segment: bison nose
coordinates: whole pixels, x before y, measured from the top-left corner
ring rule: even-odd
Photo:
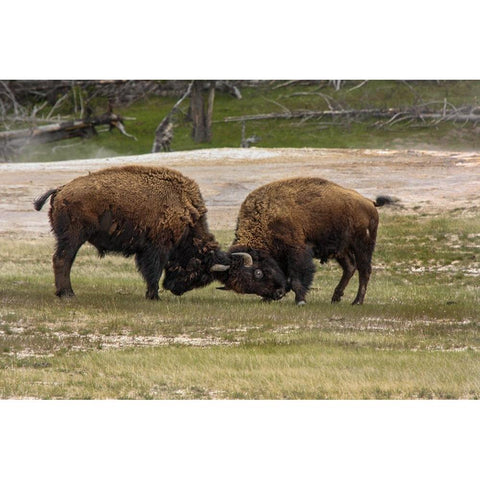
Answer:
[[[174,286],[170,286],[172,287],[166,289],[170,291],[170,292],[177,296],[179,296],[183,295],[184,291],[185,290],[179,289],[181,288]]]
[[[163,288],[167,290],[168,290],[175,295],[181,295],[185,292],[177,285],[174,284],[176,283],[172,280],[165,279],[163,283]]]

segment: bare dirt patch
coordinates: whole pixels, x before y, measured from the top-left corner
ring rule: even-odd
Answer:
[[[16,234],[25,235],[47,235],[49,231],[47,208],[40,212],[33,211],[32,200],[50,188],[64,184],[77,176],[109,166],[129,164],[138,164],[164,166],[175,168],[198,182],[209,210],[209,223],[212,229],[233,229],[240,204],[249,192],[261,185],[277,179],[298,176],[319,176],[356,190],[369,198],[384,194],[400,198],[402,208],[401,212],[420,212],[433,213],[456,209],[475,213],[480,206],[480,154],[476,152],[459,152],[403,150],[327,149],[207,149],[192,151],[45,163],[0,164],[0,235]]]
[[[20,350],[3,354],[19,359],[33,357],[53,357],[55,353],[65,349],[72,351],[81,351],[115,349],[120,349],[132,347],[152,347],[172,345],[177,345],[201,347],[238,344],[240,342],[229,342],[211,337],[192,337],[184,334],[175,336],[153,335],[148,336],[144,335],[131,335],[128,331],[123,334],[109,335],[105,335],[98,333],[91,333],[82,335],[77,332],[67,333],[50,330],[47,335],[51,338],[51,343],[48,347],[43,349],[38,346],[32,347],[26,347]],[[20,338],[24,334],[13,329],[9,336],[16,335]],[[0,340],[6,338],[5,333],[0,331]]]

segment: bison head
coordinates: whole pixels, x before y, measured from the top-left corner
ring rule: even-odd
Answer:
[[[224,289],[233,291],[244,294],[255,294],[260,296],[266,300],[278,300],[284,296],[287,291],[287,280],[283,272],[280,268],[276,261],[267,254],[261,251],[252,249],[242,248],[239,252],[236,247],[236,251],[230,252],[231,260],[230,266],[222,274],[222,267],[217,265],[212,266],[214,270],[218,268],[219,272],[216,277],[224,284]]]
[[[211,270],[212,266],[218,262],[228,263],[228,259],[224,257],[223,251],[211,251],[207,253],[196,252],[195,256],[185,255],[185,252],[175,252],[169,259],[165,267],[165,274],[163,282],[163,287],[176,295],[181,295],[187,291],[205,286],[215,280],[214,272]]]
[[[224,289],[241,293],[256,294],[267,300],[277,300],[283,297],[287,290],[287,281],[284,274],[276,262],[268,255],[255,250],[227,253],[217,250],[202,256],[197,256],[189,258],[171,257],[165,268],[164,288],[179,296],[192,289],[204,286],[216,279],[224,284]]]

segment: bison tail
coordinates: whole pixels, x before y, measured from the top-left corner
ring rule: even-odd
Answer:
[[[56,189],[51,189],[41,196],[35,199],[33,203],[35,210],[40,211],[48,198],[53,194],[55,194],[58,190],[58,188],[54,188]]]
[[[391,205],[395,204],[399,202],[399,199],[392,197],[384,195],[377,197],[374,203],[376,207],[381,207],[385,205]]]

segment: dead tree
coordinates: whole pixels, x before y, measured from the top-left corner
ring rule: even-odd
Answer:
[[[200,81],[196,80],[192,82],[190,110],[193,124],[192,137],[196,143],[203,143],[210,142],[212,138],[212,128],[213,106],[215,94],[215,81]],[[205,100],[204,97],[204,86],[208,86],[208,92]]]
[[[220,81],[216,80],[215,87],[217,91],[228,94],[239,100],[241,100],[242,99],[242,95],[238,86],[233,83],[229,81]]]
[[[165,116],[156,129],[152,152],[171,151],[170,146],[173,136],[173,130],[174,126],[172,118],[185,98],[191,96],[188,117],[193,123],[192,138],[197,142],[206,142],[211,141],[212,134],[211,130],[213,111],[213,103],[216,90],[229,94],[238,99],[242,98],[241,92],[237,86],[228,81],[194,81],[190,82],[186,91],[176,103],[170,112]],[[205,90],[207,94],[206,102],[204,98]]]
[[[192,88],[194,82],[191,82],[185,92],[182,96],[175,104],[171,110],[164,118],[160,123],[156,129],[154,141],[152,149],[153,153],[162,151],[171,151],[171,142],[173,138],[173,123],[172,118],[185,98],[186,98],[190,95]]]
[[[21,148],[27,146],[48,143],[77,137],[88,138],[97,134],[95,127],[101,125],[109,125],[110,129],[117,128],[124,135],[135,140],[134,136],[127,133],[123,124],[122,118],[108,110],[108,112],[98,117],[88,117],[82,120],[67,121],[50,125],[42,126],[19,130],[5,131],[0,132],[0,156],[6,159],[10,159]]]
[[[155,131],[155,137],[153,146],[152,151],[153,153],[162,151],[167,152],[171,151],[171,143],[173,139],[173,124],[171,120],[171,115],[169,114],[162,120],[158,126]]]
[[[245,122],[242,122],[242,131],[241,135],[242,135],[240,147],[243,148],[250,148],[253,144],[257,143],[262,139],[256,135],[253,135],[247,138],[246,137],[246,126]]]
[[[342,84],[345,82],[342,80],[330,80],[329,83],[330,84],[334,87],[335,91],[339,91],[342,87]]]

